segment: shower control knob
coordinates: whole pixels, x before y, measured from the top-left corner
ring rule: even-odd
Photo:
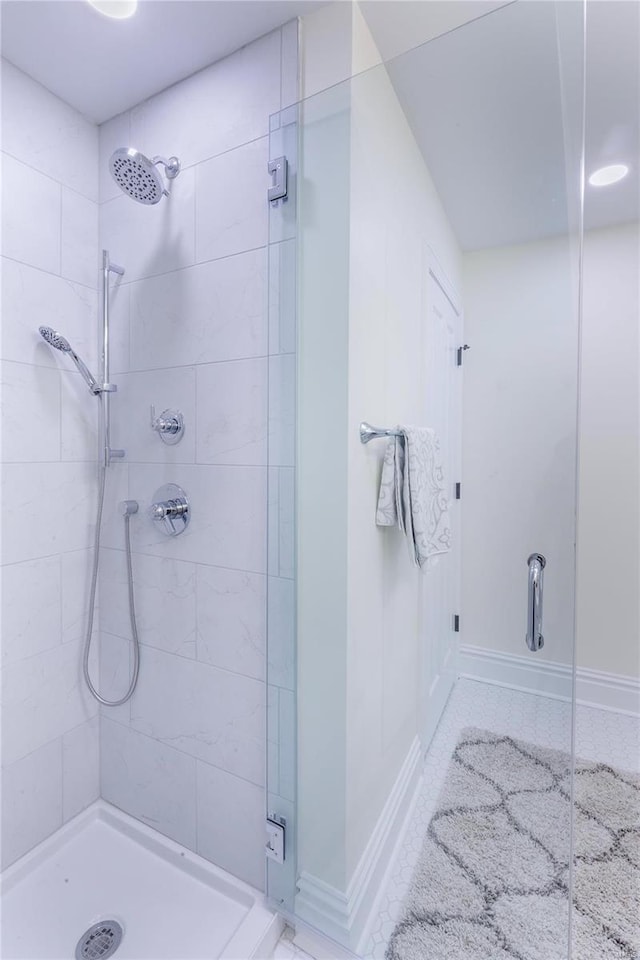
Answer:
[[[155,414],[155,407],[152,403],[150,410],[151,420],[151,429],[157,432],[163,442],[170,445],[178,443],[181,439],[184,433],[184,420],[183,416],[179,411],[171,409],[166,409],[157,418]]]
[[[177,536],[185,530],[190,520],[190,505],[186,493],[177,484],[169,483],[155,491],[154,500],[149,509],[149,516],[151,520],[158,524],[160,531],[169,536]]]

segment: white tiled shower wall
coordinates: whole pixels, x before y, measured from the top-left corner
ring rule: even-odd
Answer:
[[[97,404],[72,366],[38,337],[40,323],[59,329],[93,368],[97,361],[98,174],[98,128],[10,64],[2,62],[2,322],[0,344],[2,391],[2,719],[2,864],[10,863],[81,810],[99,795],[97,708],[81,681],[81,645],[86,616],[87,574],[91,553],[96,482],[95,435]]]
[[[3,493],[6,519],[3,533],[4,781],[4,863],[14,860],[102,793],[102,797],[259,887],[264,883],[266,596],[269,572],[274,634],[292,602],[292,442],[294,348],[275,303],[270,329],[267,300],[268,264],[277,276],[291,243],[286,211],[270,209],[266,199],[269,117],[297,97],[297,29],[291,23],[97,128],[9,64],[3,89],[4,213],[3,331]],[[142,650],[139,688],[128,705],[97,711],[81,683],[81,651],[96,495],[95,403],[66,362],[36,337],[40,322],[59,328],[92,366],[96,367],[98,252],[105,246],[127,273],[112,282],[112,378],[119,386],[112,402],[112,445],[127,449],[126,463],[115,463],[109,473],[101,560],[99,677],[102,694],[120,697],[128,681],[130,652],[123,528],[116,503],[127,496],[139,500],[141,509],[131,522],[136,603]],[[151,156],[177,154],[183,166],[169,199],[153,207],[138,205],[118,191],[107,173],[112,149],[131,144]],[[194,510],[190,527],[180,539],[165,538],[145,515],[154,490],[168,480],[186,488]],[[187,426],[182,443],[168,447],[150,430],[149,404],[181,409]],[[289,652],[269,666],[274,682],[268,702],[286,715],[292,701],[292,659]],[[277,504],[267,551],[267,493]],[[266,253],[270,220],[271,238],[283,241]],[[283,763],[282,793],[290,776]]]
[[[268,449],[286,449],[280,434],[290,418],[281,403],[287,357],[281,356],[283,338],[269,330],[267,295],[269,217],[276,218],[270,231],[285,238],[287,230],[267,201],[270,116],[295,97],[297,33],[295,23],[269,35],[103,125],[100,131],[100,243],[127,272],[113,287],[114,370],[119,391],[113,403],[113,445],[127,448],[127,462],[113,466],[101,592],[101,683],[110,697],[125,690],[129,628],[122,523],[114,504],[125,495],[140,502],[141,512],[132,519],[133,561],[142,658],[139,686],[128,705],[103,709],[101,720],[101,785],[104,798],[258,887],[264,886],[267,532]],[[145,208],[121,194],[106,173],[112,150],[130,143],[148,155],[179,156],[182,166],[169,201]],[[185,534],[169,539],[145,515],[156,489],[169,480],[184,486],[192,503],[192,520]],[[185,436],[177,446],[166,446],[150,428],[150,403],[157,411],[177,407],[185,417]],[[285,404],[293,404],[293,378]]]

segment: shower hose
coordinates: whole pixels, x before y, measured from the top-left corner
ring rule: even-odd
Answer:
[[[129,609],[134,657],[133,670],[129,686],[125,694],[118,700],[109,700],[100,695],[90,678],[89,662],[92,640],[100,551],[102,517],[104,505],[107,467],[103,464],[101,468],[94,546],[94,553],[89,602],[88,621],[83,658],[83,671],[85,680],[91,694],[102,705],[113,707],[121,705],[128,701],[136,688],[138,679],[140,659],[139,641],[135,611],[132,569],[130,531],[130,515],[127,511],[124,516]]]

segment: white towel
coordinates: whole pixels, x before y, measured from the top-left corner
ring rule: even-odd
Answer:
[[[398,525],[408,539],[411,556],[418,567],[423,567],[431,557],[448,552],[451,546],[451,535],[448,511],[448,498],[446,493],[438,439],[431,428],[399,427],[400,435],[389,439],[384,458],[376,517],[376,525],[385,526]]]

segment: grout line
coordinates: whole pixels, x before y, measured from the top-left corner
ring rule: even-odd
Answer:
[[[22,158],[2,148],[1,153],[27,168],[60,186],[65,188],[89,201],[99,205],[99,199],[94,198],[61,180],[58,179],[50,174],[43,171]]]
[[[73,280],[64,276],[60,273],[56,273],[24,260],[12,257],[3,252],[2,258],[8,261],[19,264],[23,266],[37,271],[59,280],[65,283],[74,285],[97,294],[97,285],[94,287],[77,280]]]
[[[212,263],[216,263],[228,260],[234,257],[238,257],[246,255],[250,253],[266,250],[269,244],[266,242],[256,246],[248,247],[222,256],[209,258],[204,260],[196,260],[158,273],[145,275],[133,278],[120,284],[123,288],[149,280],[163,278],[179,272],[192,269]],[[282,240],[277,243],[282,243],[287,242],[287,240]]]
[[[110,717],[102,714],[101,717],[133,733],[167,749],[190,759],[196,763],[219,770],[232,777],[258,788],[266,791],[266,787],[265,783],[259,783],[242,776],[224,767],[186,752],[172,744],[144,732],[129,724],[122,723],[119,719]]]

